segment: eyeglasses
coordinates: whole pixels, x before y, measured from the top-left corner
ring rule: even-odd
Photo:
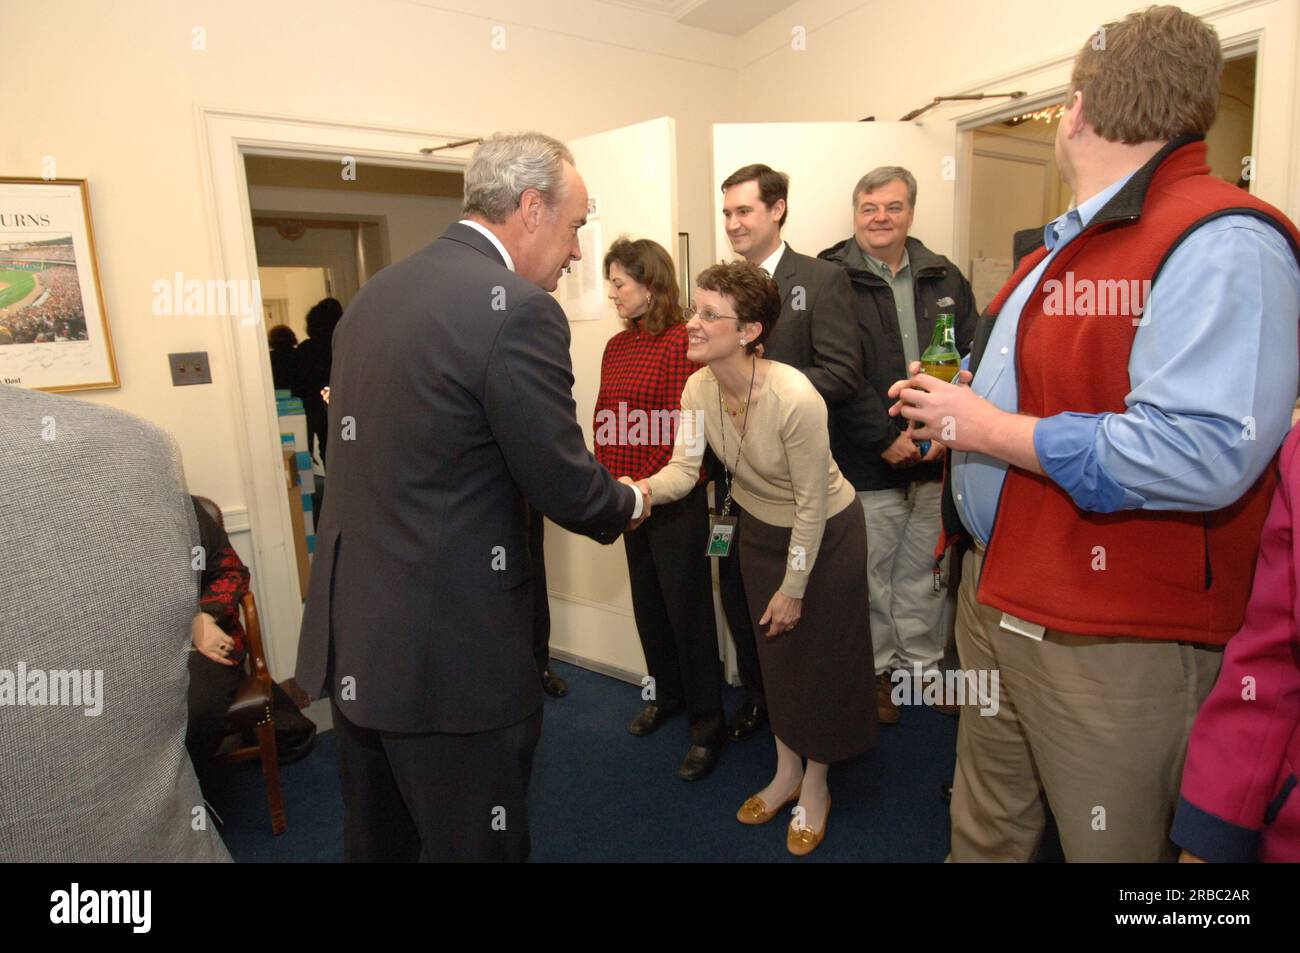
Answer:
[[[729,319],[740,320],[738,315],[728,315],[720,314],[710,309],[701,310],[692,306],[683,309],[683,316],[686,321],[690,321],[694,317],[698,315],[705,323],[713,323],[721,319]]]

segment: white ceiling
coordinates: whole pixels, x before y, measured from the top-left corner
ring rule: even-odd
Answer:
[[[795,0],[601,0],[605,2],[642,12],[664,16],[684,25],[736,36],[742,35],[765,20],[793,4]]]

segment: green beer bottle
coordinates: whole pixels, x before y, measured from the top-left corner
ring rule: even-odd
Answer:
[[[942,311],[938,316],[934,330],[929,344],[920,357],[922,372],[950,383],[955,379],[960,369],[960,355],[955,345],[954,314]],[[917,448],[923,456],[929,453],[932,443],[927,440],[918,443]],[[951,308],[953,304],[952,298],[944,297],[936,303],[941,308]]]
[[[940,312],[929,344],[920,357],[923,372],[951,383],[960,370],[960,356],[955,345],[954,314]]]

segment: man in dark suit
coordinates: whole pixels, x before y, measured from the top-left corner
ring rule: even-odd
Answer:
[[[496,135],[482,143],[465,174],[465,218],[424,249],[380,273],[363,287],[334,332],[330,406],[330,491],[324,507],[303,621],[296,678],[317,697],[328,686],[338,738],[347,860],[520,860],[529,855],[526,791],[541,724],[542,689],[533,656],[534,570],[528,547],[529,505],[564,527],[607,544],[649,511],[649,500],[611,478],[589,453],[575,416],[567,321],[551,295],[565,266],[580,257],[577,233],[587,217],[587,191],[566,147],[547,136]]]
[[[530,506],[528,544],[534,572],[534,588],[533,653],[543,689],[547,695],[556,698],[565,697],[568,693],[567,683],[550,669],[550,646],[551,624],[546,576],[544,541],[544,518],[540,512]]]
[[[765,357],[796,367],[807,376],[829,406],[855,395],[863,378],[863,362],[851,287],[843,269],[821,260],[794,252],[780,236],[787,217],[788,176],[759,163],[736,170],[721,184],[726,233],[734,251],[765,270],[776,280],[783,300],[780,318],[764,348]],[[754,635],[737,559],[719,558],[719,578],[723,605],[736,648],[738,665],[748,698],[731,719],[728,732],[735,741],[751,736],[766,720],[765,703]]]

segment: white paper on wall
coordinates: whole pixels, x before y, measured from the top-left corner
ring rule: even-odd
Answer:
[[[562,277],[560,291],[567,316],[572,321],[597,320],[605,316],[606,302],[603,286],[602,264],[605,249],[601,224],[598,220],[590,220],[580,229],[578,235],[582,259],[573,263],[569,273]]]

